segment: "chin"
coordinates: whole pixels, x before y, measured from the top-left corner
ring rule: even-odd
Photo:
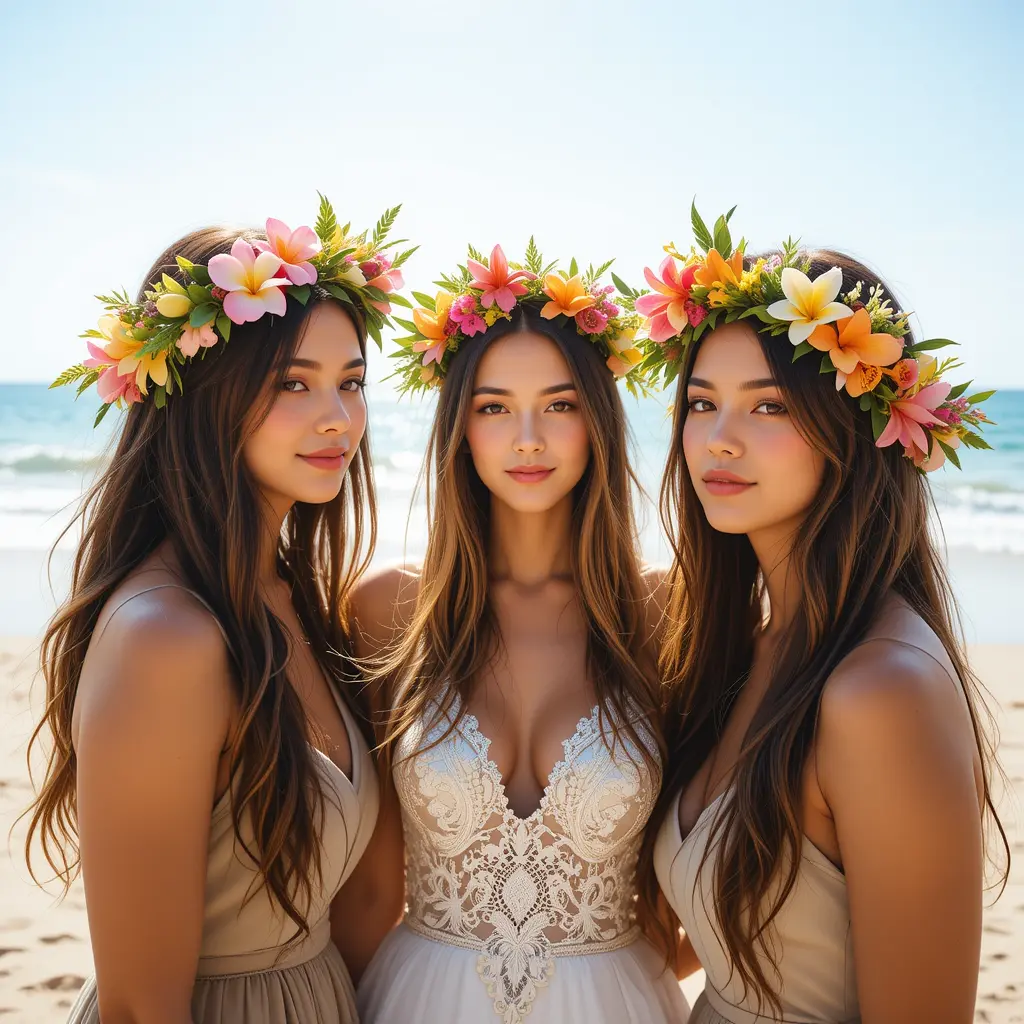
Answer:
[[[498,499],[514,511],[524,513],[542,513],[547,512],[559,505],[567,495],[563,493],[544,492],[534,485],[518,486],[514,491],[497,492],[492,490],[492,496]],[[534,489],[533,493],[525,493],[528,486]]]

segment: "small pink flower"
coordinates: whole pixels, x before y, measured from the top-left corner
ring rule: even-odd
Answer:
[[[685,305],[690,299],[690,293],[698,267],[694,264],[680,269],[673,258],[668,255],[659,268],[660,278],[649,268],[644,269],[645,278],[654,291],[637,299],[635,306],[637,312],[648,319],[648,328],[651,340],[655,342],[664,342],[679,334],[685,327],[688,321]]]
[[[603,301],[598,308],[606,316],[610,318],[618,316],[621,311],[619,307],[615,304],[607,301]]]
[[[461,328],[461,323],[455,320],[449,316],[444,326],[443,331],[446,338],[455,335]]]
[[[217,335],[210,324],[206,324],[198,328],[186,325],[176,345],[184,355],[190,357],[195,356],[200,348],[207,348],[216,345],[219,339]]]
[[[367,287],[374,287],[386,293],[390,293],[404,287],[404,279],[400,269],[392,269],[392,262],[385,257],[380,256],[360,264],[359,269],[367,279],[366,283]],[[391,306],[389,302],[381,300],[370,300],[370,304],[386,315],[390,314]]]
[[[594,305],[578,312],[575,316],[575,320],[578,327],[588,334],[599,334],[607,328],[608,317]]]
[[[466,337],[472,337],[486,330],[486,322],[476,311],[476,302],[474,297],[470,295],[464,295],[454,302],[449,311],[449,322],[454,322]]]
[[[696,327],[707,317],[707,310],[702,306],[695,303],[688,298],[684,303],[684,310],[690,325]]]
[[[255,240],[252,245],[260,252],[270,252],[280,258],[281,266],[278,271],[279,276],[282,270],[290,282],[296,285],[314,284],[317,279],[317,271],[308,260],[320,252],[321,244],[314,230],[307,226],[300,226],[293,231],[284,222],[270,217],[266,223],[267,241]]]

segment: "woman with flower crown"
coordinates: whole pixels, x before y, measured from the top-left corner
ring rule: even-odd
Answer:
[[[984,706],[956,630],[953,599],[928,528],[929,489],[925,474],[969,448],[983,448],[984,398],[942,380],[957,361],[932,357],[951,341],[914,342],[907,319],[875,273],[838,251],[800,251],[794,243],[756,260],[733,248],[726,215],[710,230],[693,210],[698,247],[684,255],[671,249],[658,274],[646,272],[654,293],[633,298],[648,321],[647,372],[679,380],[661,510],[676,556],[665,586],[666,630],[660,665],[672,700],[667,725],[670,765],[648,844],[662,892],[686,932],[682,955],[690,970],[705,968],[707,985],[693,1011],[692,1024],[751,1024],[762,1021],[964,1024],[972,1020],[979,961],[986,820],[1002,833],[991,799],[992,749],[983,729]]]
[[[316,231],[267,220],[266,233],[209,228],[181,238],[156,261],[137,300],[115,293],[89,343],[90,357],[56,382],[97,383],[104,406],[127,406],[108,466],[86,498],[70,596],[49,625],[41,650],[48,700],[42,724],[54,740],[46,777],[33,809],[29,840],[41,835],[47,858],[66,885],[82,870],[96,972],[70,1012],[74,1024],[137,1022],[168,1024],[354,1024],[354,989],[339,950],[354,959],[382,924],[366,893],[347,885],[375,827],[378,785],[356,694],[347,600],[373,545],[375,514],[363,394],[367,333],[378,339],[402,272],[387,258],[385,237],[397,210],[388,211],[373,234],[349,237],[323,199]]]
[[[394,786],[380,830],[390,829],[390,853],[382,840],[376,883],[401,903],[403,850],[407,867],[405,920],[384,942],[359,984],[359,1008],[366,1024],[477,1024],[485,1020],[550,1024],[684,1021],[688,1012],[676,980],[635,924],[636,864],[641,836],[661,783],[661,748],[657,721],[658,689],[633,517],[624,410],[614,380],[621,374],[632,388],[634,317],[598,284],[604,268],[558,273],[530,243],[524,266],[510,265],[498,245],[487,260],[474,250],[460,275],[445,278],[435,300],[422,295],[398,357],[406,389],[435,389],[437,404],[428,451],[430,530],[422,568],[386,571],[361,583],[354,602],[368,655],[385,650],[380,675],[385,680],[382,773]]]

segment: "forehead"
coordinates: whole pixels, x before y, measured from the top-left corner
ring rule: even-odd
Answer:
[[[693,364],[691,376],[713,383],[717,386],[727,386],[755,379],[771,378],[772,374],[757,335],[753,329],[746,324],[734,323],[717,328],[708,335],[701,345]],[[780,344],[786,344],[785,338],[775,339]]]
[[[572,375],[566,359],[554,341],[546,336],[532,332],[519,332],[506,335],[490,345],[478,364],[474,384],[475,388],[488,387],[499,388],[516,393],[536,392],[560,384],[572,384]]]
[[[305,323],[295,355],[299,358],[312,360],[328,365],[348,362],[361,356],[359,337],[352,319],[334,301],[320,301],[313,307]]]

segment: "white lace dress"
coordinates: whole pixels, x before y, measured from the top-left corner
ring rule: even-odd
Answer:
[[[475,717],[467,713],[444,741],[432,745],[448,728],[445,721],[407,733],[400,744],[394,778],[402,808],[407,855],[407,908],[404,923],[386,939],[364,975],[357,997],[362,1024],[479,1024],[488,1020],[541,1024],[682,1024],[690,1013],[677,982],[635,924],[635,872],[641,836],[659,790],[660,778],[652,778],[639,751],[620,740],[611,751],[611,732],[595,707],[564,744],[564,759],[554,767],[537,810],[522,820],[509,808],[500,775]]]

